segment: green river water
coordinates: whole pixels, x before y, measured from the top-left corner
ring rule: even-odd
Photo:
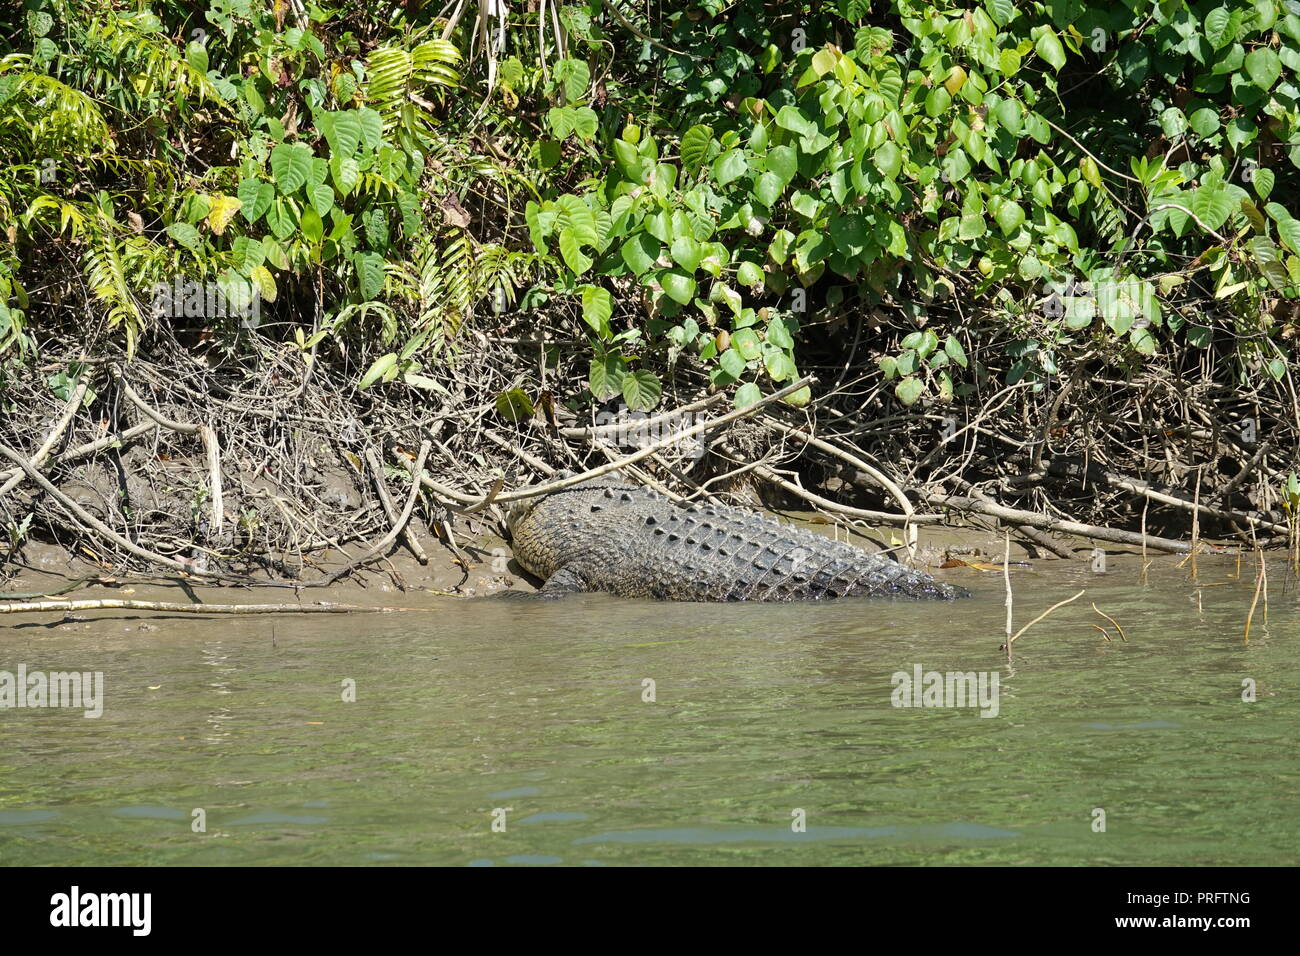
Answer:
[[[1201,559],[1199,588],[1170,563],[1153,570],[1147,587],[1127,568],[1103,574],[1051,565],[1013,573],[1016,627],[1084,587],[1088,593],[1029,630],[1007,663],[1001,574],[945,572],[978,592],[972,601],[933,604],[859,600],[786,606],[640,603],[593,595],[559,601],[450,599],[438,611],[392,615],[185,619],[100,615],[90,627],[0,626],[0,669],[102,671],[106,685],[102,718],[67,709],[0,709],[0,864],[344,864],[541,865],[713,864],[1292,864],[1300,841],[1300,602],[1275,559],[1267,627],[1258,608],[1248,644],[1241,634],[1254,589],[1253,562]],[[891,677],[922,671],[983,671],[999,675],[998,715],[981,718],[979,708],[895,708]],[[1129,643],[1103,641],[1091,602],[1123,624]],[[1245,680],[1254,681],[1256,701],[1242,701]],[[356,702],[344,701],[344,681],[355,681]],[[192,829],[198,808],[206,815],[206,833]]]

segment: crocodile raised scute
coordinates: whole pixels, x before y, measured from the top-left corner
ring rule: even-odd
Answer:
[[[602,591],[625,597],[689,601],[786,601],[854,596],[893,596],[921,599],[953,599],[969,593],[887,558],[741,508],[704,504],[679,506],[657,493],[615,480],[599,478],[516,504],[508,518],[516,560],[525,570],[545,580],[543,595],[580,591]]]

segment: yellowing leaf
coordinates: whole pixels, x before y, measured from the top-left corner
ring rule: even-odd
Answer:
[[[207,219],[208,224],[214,234],[220,235],[231,220],[242,206],[242,202],[238,198],[221,195],[216,196],[209,196],[210,209]]]
[[[262,299],[267,302],[275,302],[277,295],[277,287],[272,274],[264,265],[258,265],[251,270],[251,278],[258,288],[259,293]]]

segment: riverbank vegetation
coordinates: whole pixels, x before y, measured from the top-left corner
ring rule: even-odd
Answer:
[[[288,582],[312,579],[311,554],[353,545],[354,567],[400,542],[426,558],[410,521],[422,521],[469,570],[458,537],[565,471],[614,466],[677,497],[796,501],[841,521],[905,527],[957,517],[1006,525],[1037,550],[1072,556],[1065,534],[1181,552],[1207,534],[1298,547],[1300,403],[1295,384],[1300,274],[1300,5],[1272,0],[1011,3],[1007,0],[632,3],[625,0],[340,4],[27,0],[0,24],[0,553],[17,562],[26,536],[44,535],[109,567],[169,568],[221,581],[263,571]]]

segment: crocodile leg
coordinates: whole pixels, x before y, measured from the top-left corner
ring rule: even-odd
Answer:
[[[557,598],[572,594],[582,593],[588,590],[585,583],[579,574],[569,566],[558,568],[548,579],[538,593],[545,598]]]

